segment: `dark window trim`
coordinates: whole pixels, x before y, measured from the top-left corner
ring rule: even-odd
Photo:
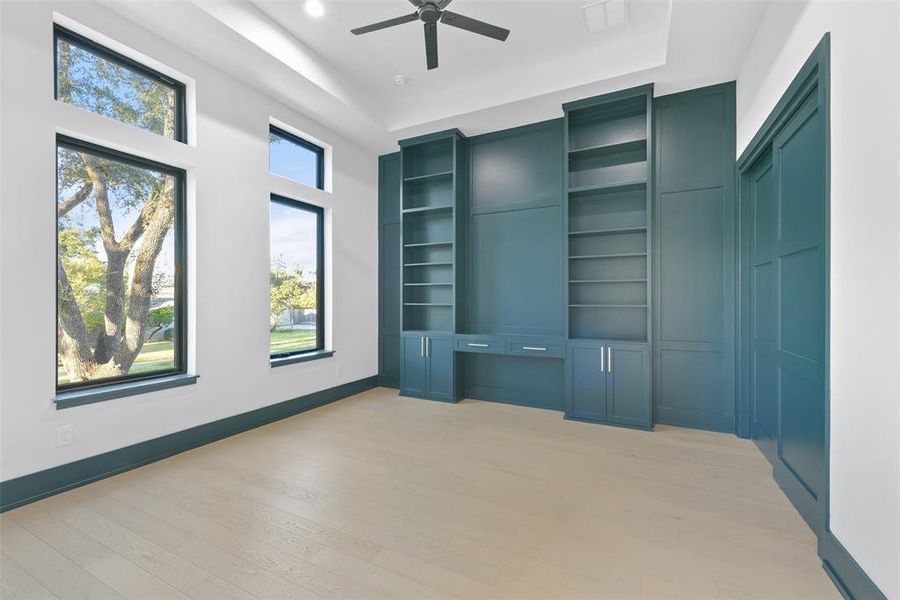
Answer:
[[[56,390],[58,395],[78,390],[98,389],[129,383],[135,383],[170,377],[174,375],[187,375],[187,342],[186,237],[186,172],[182,169],[126,153],[60,134],[56,134],[56,150],[61,147],[77,151],[83,151],[107,159],[166,174],[175,177],[175,215],[173,225],[175,260],[174,284],[175,288],[175,309],[174,326],[175,332],[174,357],[175,367],[168,370],[58,385],[56,382]],[[59,237],[57,232],[56,241],[56,256],[59,256]],[[54,287],[58,298],[58,279]],[[58,194],[58,157],[56,193]],[[58,228],[58,209],[55,227]],[[56,348],[56,357],[59,351],[57,339]],[[55,317],[58,322],[58,306]]]
[[[278,203],[296,209],[314,213],[317,218],[317,267],[316,278],[317,288],[316,337],[316,347],[310,349],[270,354],[270,359],[273,363],[286,364],[303,361],[292,361],[288,362],[281,359],[317,354],[316,358],[325,358],[321,354],[326,353],[324,336],[325,318],[324,272],[325,268],[324,229],[324,208],[273,193],[269,196],[271,202]]]
[[[53,61],[54,65],[53,79],[54,83],[54,98],[59,100],[59,88],[58,41],[62,39],[104,59],[139,73],[172,88],[175,92],[175,125],[174,140],[183,143],[187,143],[186,104],[186,85],[137,61],[103,46],[92,40],[80,34],[74,32],[58,24],[54,23]]]
[[[324,148],[317,145],[297,135],[286,131],[274,125],[270,124],[268,132],[300,146],[315,153],[317,166],[316,169],[316,188],[324,191],[324,164],[325,160],[324,153]]]

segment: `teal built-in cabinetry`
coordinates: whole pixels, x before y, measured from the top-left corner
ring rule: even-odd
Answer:
[[[597,421],[643,428],[651,428],[650,363],[650,248],[652,156],[648,151],[651,139],[652,85],[564,105],[565,120],[567,196],[566,209],[567,263],[567,327],[569,342],[566,369],[566,417]]]
[[[465,219],[465,199],[468,189],[467,153],[464,136],[454,129],[401,142],[400,245],[401,276],[400,287],[400,389],[403,394],[445,401],[456,401],[461,395],[461,366],[454,355],[452,336],[461,306],[460,298],[464,269],[462,237]]]
[[[396,263],[381,266],[381,383],[396,381],[404,395],[449,401],[467,397],[564,411],[566,418],[648,429],[655,420],[708,428],[722,428],[728,417],[711,416],[705,409],[713,395],[722,407],[733,401],[729,379],[727,309],[730,296],[727,244],[734,240],[725,226],[733,211],[733,84],[656,98],[650,85],[565,104],[562,118],[468,138],[455,130],[400,141],[401,151],[381,158],[381,260]],[[681,361],[695,368],[694,373],[672,371]],[[719,318],[723,328],[711,329],[708,323]],[[697,281],[718,275],[707,285]],[[660,243],[670,254],[660,256]]]

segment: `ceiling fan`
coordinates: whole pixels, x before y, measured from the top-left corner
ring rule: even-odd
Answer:
[[[387,20],[351,30],[352,34],[359,35],[402,24],[419,20],[424,23],[424,28],[427,69],[434,69],[438,67],[437,28],[438,22],[502,41],[506,40],[511,31],[459,14],[444,9],[453,0],[408,0],[417,8],[415,13]]]

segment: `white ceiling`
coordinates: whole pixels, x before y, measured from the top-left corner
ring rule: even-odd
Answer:
[[[588,31],[581,8],[591,0],[510,1],[454,0],[448,9],[512,30],[505,43],[445,25],[438,24],[440,68],[428,71],[425,66],[422,22],[413,22],[360,36],[349,33],[351,28],[414,12],[414,8],[407,0],[327,1],[325,16],[317,19],[306,14],[301,0],[251,0],[250,2],[363,88],[378,120],[392,130],[576,86],[664,64],[667,43],[670,0],[642,0],[630,2],[630,23],[593,34]],[[394,81],[396,74],[408,77],[408,83],[400,88]]]
[[[414,12],[408,0],[323,0],[326,15],[317,19],[305,13],[303,0],[186,0],[160,3],[141,0],[120,5],[118,10],[214,64],[228,63],[228,71],[341,133],[381,152],[395,150],[397,139],[454,126],[471,135],[561,115],[561,102],[654,81],[657,95],[734,79],[766,6],[766,0],[629,0],[629,23],[592,34],[587,28],[581,9],[595,0],[454,0],[449,9],[512,30],[507,42],[500,42],[445,25],[438,24],[440,68],[428,72],[425,67],[422,23],[414,22],[360,36],[350,34],[352,28]],[[404,87],[394,84],[396,74],[409,79]]]

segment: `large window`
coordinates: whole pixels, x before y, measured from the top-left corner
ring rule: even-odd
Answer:
[[[57,138],[57,389],[64,390],[185,372],[185,327],[184,244],[185,176],[183,171],[61,136]]]
[[[55,91],[57,99],[82,108],[182,142],[186,141],[185,116],[185,90],[184,85],[158,72],[57,25],[55,29]]]
[[[269,139],[269,152],[270,172],[319,189],[324,189],[324,149],[300,137],[287,132],[274,126],[270,126]]]
[[[323,209],[272,194],[270,207],[270,356],[275,359],[324,350],[324,240]]]

